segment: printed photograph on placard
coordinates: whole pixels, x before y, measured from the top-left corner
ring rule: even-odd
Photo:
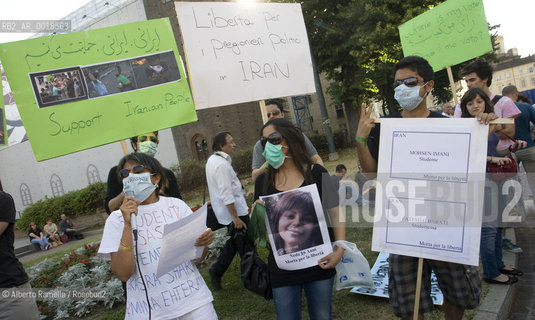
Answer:
[[[314,184],[313,187],[308,186],[260,198],[265,202],[266,212],[266,225],[275,260],[279,268],[287,270],[294,270],[306,268],[317,265],[319,259],[333,251],[332,250],[320,199]]]
[[[66,103],[87,99],[87,93],[84,78],[79,67],[70,67],[72,68],[67,68],[29,74],[33,88],[34,94],[40,108]]]
[[[150,87],[153,86],[180,80],[181,77],[176,59],[172,51],[141,57],[131,60],[134,76],[138,88]]]

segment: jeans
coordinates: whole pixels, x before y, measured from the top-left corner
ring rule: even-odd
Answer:
[[[481,233],[480,255],[483,269],[483,279],[492,279],[499,276],[502,273],[498,270],[505,267],[502,257],[502,228],[496,227],[483,227]]]
[[[40,245],[41,250],[45,251],[45,245],[48,244],[48,237],[44,236],[43,239],[39,239],[33,238],[31,239],[31,243],[38,244]]]
[[[308,313],[311,320],[332,320],[332,290],[334,278],[329,279],[309,282],[302,284],[273,288],[273,296],[276,314],[278,320],[301,320],[301,298],[302,290],[304,289],[307,300]]]

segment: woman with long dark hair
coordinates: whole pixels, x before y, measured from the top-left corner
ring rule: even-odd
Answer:
[[[118,168],[123,181],[125,196],[119,210],[112,212],[106,221],[99,253],[103,258],[111,260],[111,270],[120,280],[127,283],[127,295],[125,319],[218,319],[212,304],[213,297],[192,260],[176,266],[175,269],[159,277],[156,276],[163,235],[164,225],[178,221],[192,214],[191,209],[181,199],[160,196],[160,185],[165,183],[166,176],[163,167],[154,157],[141,153],[133,153],[121,158]],[[213,231],[208,229],[198,237],[195,246],[204,247],[203,259],[207,252],[207,247],[214,239]],[[131,214],[136,214],[138,243],[134,243],[133,230],[131,220]]]
[[[496,284],[512,284],[518,281],[517,276],[524,274],[520,271],[510,267],[506,267],[502,258],[502,214],[508,198],[501,192],[504,181],[496,181],[491,178],[486,180],[485,192],[484,211],[481,235],[480,254],[483,270],[483,277],[486,282]],[[462,113],[461,117],[466,118],[476,117],[483,113],[489,114],[494,112],[493,105],[486,93],[481,88],[472,88],[463,95],[460,105]],[[497,149],[499,138],[495,131],[496,129],[501,130],[500,125],[490,125],[490,133],[488,141],[487,160],[487,165],[492,164],[503,165],[508,163],[512,160],[507,157],[503,157],[503,152],[499,152]],[[491,205],[493,199],[497,201],[497,206]],[[521,142],[517,141],[515,147]]]
[[[255,182],[255,200],[260,197],[294,189],[315,183],[322,201],[323,206],[328,210],[330,219],[329,234],[332,241],[345,239],[345,224],[340,222],[338,206],[338,196],[335,188],[332,184],[326,169],[319,165],[313,165],[307,155],[303,135],[290,121],[280,118],[269,120],[263,127],[261,133],[261,139],[264,149],[264,155],[269,165],[266,172],[260,175]],[[332,319],[332,308],[331,303],[333,279],[336,273],[335,268],[343,255],[344,250],[340,248],[318,260],[318,265],[310,268],[290,271],[279,269],[275,261],[273,252],[277,248],[272,248],[268,258],[268,269],[272,286],[276,314],[278,319],[299,319],[301,314],[301,294],[304,289],[307,300],[307,309],[311,319]]]

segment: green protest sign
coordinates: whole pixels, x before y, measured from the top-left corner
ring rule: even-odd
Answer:
[[[404,56],[417,55],[427,59],[436,72],[445,67],[457,64],[481,55],[492,50],[492,46],[489,34],[482,0],[449,0],[399,26],[399,30]]]
[[[101,29],[57,35],[15,42],[0,44],[0,56],[36,159],[39,161],[113,142],[144,133],[191,122],[197,120],[195,108],[168,18],[115,26]]]

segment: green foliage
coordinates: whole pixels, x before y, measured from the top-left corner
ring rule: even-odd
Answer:
[[[95,209],[103,208],[106,189],[106,184],[102,182],[98,182],[79,190],[69,192],[62,196],[51,198],[46,197],[38,201],[24,210],[20,219],[18,219],[15,225],[17,229],[24,231],[28,230],[30,221],[35,222],[38,226],[42,227],[45,223],[46,218],[50,217],[58,225],[62,213],[70,217],[77,216],[87,215],[95,213]]]
[[[184,160],[178,165],[171,166],[170,168],[176,175],[180,190],[187,191],[202,188],[206,185],[205,170],[205,162],[198,160]],[[253,147],[246,148],[236,151],[231,155],[232,159],[232,166],[238,175],[250,175],[251,171],[252,155]]]
[[[238,175],[250,175],[252,170],[251,168],[252,160],[252,156],[253,146],[246,148],[234,152],[231,156],[232,158],[232,165],[234,169]]]
[[[325,135],[319,134],[307,134],[307,136],[317,150],[319,154],[328,154],[329,150],[328,149],[328,144]],[[346,131],[342,130],[337,131],[333,132],[333,141],[337,150],[345,148],[350,146],[351,142],[348,136]]]
[[[28,273],[31,279],[32,288],[47,288],[59,290],[75,290],[91,289],[93,293],[103,292],[102,307],[112,308],[115,304],[124,300],[121,283],[111,272],[110,263],[97,256],[97,252],[100,244],[95,242],[83,246],[65,255],[61,261],[53,262],[47,259],[40,263],[28,269]],[[79,318],[91,312],[100,302],[94,299],[81,299],[68,296],[67,298],[55,297],[38,301],[38,307],[43,317],[54,319],[70,319],[75,317]]]

